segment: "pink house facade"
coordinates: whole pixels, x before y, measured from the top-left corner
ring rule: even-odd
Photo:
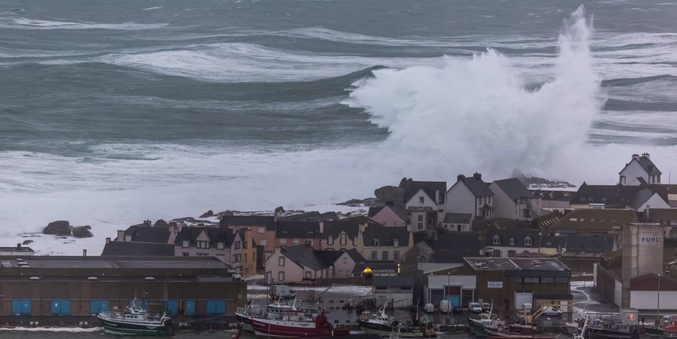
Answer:
[[[400,209],[393,206],[391,204],[381,207],[371,207],[368,214],[371,219],[381,224],[386,227],[406,227],[409,223],[409,212],[405,209]]]
[[[314,249],[309,245],[300,245],[283,249],[278,247],[271,256],[266,260],[266,272],[269,283],[290,284],[313,283],[317,280],[322,279],[327,279],[350,278],[356,262],[363,262],[364,260],[355,249],[347,251],[319,251]]]

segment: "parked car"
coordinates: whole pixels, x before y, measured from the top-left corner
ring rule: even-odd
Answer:
[[[452,312],[456,314],[462,314],[463,312],[463,308],[459,305],[453,307]]]
[[[475,302],[469,302],[468,307],[469,312],[476,313],[481,313],[482,311],[482,307],[479,303]]]
[[[543,312],[544,315],[552,317],[558,317],[562,316],[563,313],[559,308],[555,307],[547,307]]]
[[[481,306],[483,311],[490,311],[491,309],[491,304],[487,303],[482,303],[482,305]]]
[[[424,309],[426,313],[433,313],[435,309],[434,305],[431,303],[427,303],[426,305],[425,303]]]

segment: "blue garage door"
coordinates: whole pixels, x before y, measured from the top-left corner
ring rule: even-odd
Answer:
[[[226,306],[225,308],[226,301],[224,300],[208,300],[207,303],[207,314],[210,315],[225,314],[225,312]]]
[[[12,314],[17,315],[27,315],[31,313],[31,301],[29,300],[13,300],[12,303]]]
[[[449,301],[452,307],[461,305],[461,288],[458,286],[446,286],[445,289],[445,299]]]
[[[108,312],[109,310],[109,304],[108,300],[91,300],[90,303],[90,313],[93,314],[97,314],[103,312]]]
[[[191,316],[195,315],[195,300],[186,300],[185,303],[185,313],[186,315]]]
[[[168,300],[167,305],[166,307],[171,316],[174,316],[178,314],[178,301],[176,300]]]
[[[51,307],[51,313],[55,315],[69,315],[70,313],[70,301],[68,300],[52,300]]]

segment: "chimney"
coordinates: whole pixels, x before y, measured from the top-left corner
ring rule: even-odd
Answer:
[[[481,174],[477,172],[476,171],[473,175],[473,178],[479,180],[481,180]]]
[[[648,158],[646,159],[650,159],[650,154],[648,153],[643,153],[642,156]]]
[[[117,236],[116,241],[125,241],[125,230],[118,230],[117,232]]]
[[[21,243],[17,243],[17,245],[16,249],[20,251],[21,249]]]
[[[108,237],[105,239],[106,243],[107,244],[111,242],[111,239],[112,238]]]
[[[83,249],[83,257],[86,257],[87,255],[87,250],[85,249]]]
[[[639,159],[639,154],[633,154],[632,157],[632,159]]]
[[[463,181],[465,179],[465,175],[464,175],[461,174],[457,176],[457,181]]]
[[[143,224],[147,226],[152,226],[152,224],[151,220],[147,219],[145,220],[144,220]]]
[[[436,190],[435,195],[435,201],[436,199],[435,203],[437,204],[440,204],[440,191],[438,190]]]
[[[324,232],[324,220],[320,220],[319,223],[319,234],[323,234]]]

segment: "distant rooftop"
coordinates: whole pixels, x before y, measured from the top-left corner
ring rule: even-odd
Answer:
[[[466,257],[465,260],[476,272],[482,270],[487,271],[491,270],[504,271],[571,271],[568,267],[556,259],[550,258],[540,258],[536,259],[528,258],[503,258],[481,257]]]

